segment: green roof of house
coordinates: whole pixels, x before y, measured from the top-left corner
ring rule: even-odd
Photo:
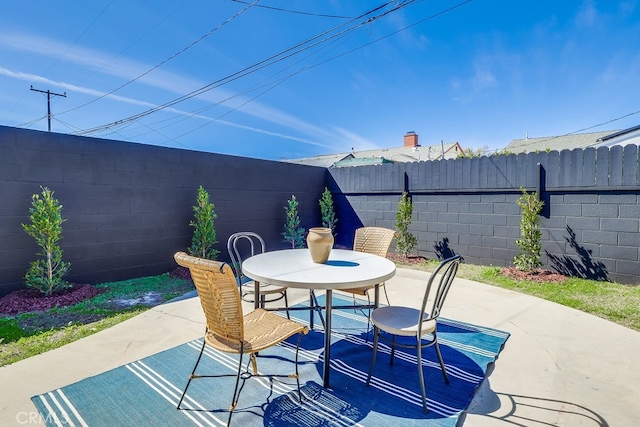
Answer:
[[[363,166],[366,165],[374,165],[386,163],[394,163],[394,162],[383,157],[361,157],[355,158],[351,157],[335,162],[332,166],[337,168],[340,167]]]

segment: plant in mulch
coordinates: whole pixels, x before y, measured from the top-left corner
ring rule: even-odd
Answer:
[[[514,242],[520,249],[520,253],[515,256],[513,260],[514,265],[521,270],[526,271],[538,269],[542,266],[541,257],[541,248],[540,213],[544,205],[543,201],[539,200],[536,192],[528,193],[522,188],[522,195],[516,202],[521,209],[520,232],[520,238]]]
[[[335,228],[338,221],[335,214],[334,205],[331,193],[326,186],[320,200],[319,199],[319,203],[321,211],[322,223],[322,227],[329,228],[332,230],[332,233],[335,237]]]
[[[398,233],[396,239],[396,251],[402,256],[406,258],[412,253],[417,245],[417,239],[409,230],[412,219],[413,208],[411,199],[406,192],[403,192],[402,197],[399,203],[396,218],[396,229]]]
[[[0,298],[0,314],[8,315],[12,315],[29,312],[43,312],[56,307],[64,307],[76,304],[81,301],[91,298],[104,292],[106,289],[100,288],[87,284],[77,284],[70,287],[47,296],[43,296],[42,293],[35,289],[22,289],[11,293]]]
[[[46,187],[41,187],[42,191],[41,196],[37,193],[32,196],[32,206],[29,210],[30,214],[30,224],[21,224],[24,230],[35,239],[42,251],[37,254],[43,258],[32,262],[25,276],[27,286],[38,290],[47,297],[72,285],[62,279],[69,270],[71,264],[62,260],[62,250],[57,243],[62,237],[62,223],[67,220],[62,218],[61,212],[63,207],[54,196],[54,192]]]
[[[192,281],[192,276],[191,278],[190,270],[185,267],[179,266],[170,272],[169,271],[169,276],[173,278],[177,278]]]
[[[299,203],[296,199],[294,194],[288,201],[285,207],[286,217],[286,221],[284,225],[284,230],[282,234],[284,238],[284,241],[291,244],[293,249],[304,247],[304,235],[305,231],[304,228],[300,227],[300,219],[298,213],[298,207]]]
[[[214,204],[210,202],[209,193],[200,185],[197,194],[196,204],[193,208],[195,219],[188,224],[194,228],[191,246],[188,251],[190,255],[206,259],[215,260],[219,251],[213,247],[217,242],[214,221],[217,216],[214,210]]]

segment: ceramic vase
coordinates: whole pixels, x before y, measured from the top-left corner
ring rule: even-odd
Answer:
[[[318,227],[313,227],[308,230],[307,241],[307,245],[313,262],[318,263],[326,263],[334,243],[334,238],[330,228]]]

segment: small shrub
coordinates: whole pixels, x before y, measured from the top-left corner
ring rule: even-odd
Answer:
[[[300,219],[298,213],[298,207],[299,203],[293,194],[291,198],[285,207],[286,215],[286,220],[283,233],[284,241],[290,243],[293,249],[298,248],[304,248],[304,235],[305,231],[304,228],[300,227]]]
[[[520,238],[514,242],[520,249],[520,253],[514,257],[513,263],[518,269],[526,271],[532,270],[542,266],[541,257],[541,232],[539,228],[540,220],[539,215],[545,203],[539,200],[536,192],[528,193],[523,189],[522,195],[516,202],[521,209],[520,232]]]
[[[32,206],[29,210],[31,224],[21,224],[23,228],[30,236],[34,237],[41,250],[38,254],[43,258],[32,262],[25,276],[27,286],[40,290],[44,295],[48,296],[56,292],[72,286],[62,278],[70,270],[70,263],[62,261],[62,249],[56,244],[62,237],[62,223],[67,220],[62,218],[61,211],[63,207],[53,196],[54,192],[46,187],[42,187],[42,197],[36,193],[32,197]]]
[[[417,239],[409,230],[412,219],[412,215],[413,209],[412,202],[407,193],[404,191],[402,197],[399,203],[398,210],[396,217],[396,229],[398,233],[396,240],[396,249],[400,255],[407,257],[411,253],[412,253],[417,245]]]
[[[335,227],[338,220],[335,215],[333,199],[329,190],[325,187],[324,191],[320,200],[319,201],[321,211],[322,221],[322,227],[329,228],[332,230],[332,234],[335,236]]]
[[[196,204],[193,208],[195,219],[188,224],[195,229],[192,238],[192,244],[188,251],[190,255],[206,259],[215,260],[219,252],[212,247],[217,243],[214,221],[217,216],[214,210],[214,204],[210,202],[209,194],[201,185],[198,189]]]

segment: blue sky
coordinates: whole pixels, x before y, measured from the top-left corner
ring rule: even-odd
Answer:
[[[421,145],[458,142],[465,148],[503,149],[512,139],[561,135],[577,132],[623,129],[640,124],[640,1],[524,0],[337,1],[294,2],[281,0],[242,1],[96,0],[89,2],[22,0],[5,4],[0,19],[0,125],[46,130],[46,96],[29,88],[67,94],[67,98],[52,96],[52,131],[203,151],[278,160],[365,149],[401,146],[406,131],[418,132]]]

